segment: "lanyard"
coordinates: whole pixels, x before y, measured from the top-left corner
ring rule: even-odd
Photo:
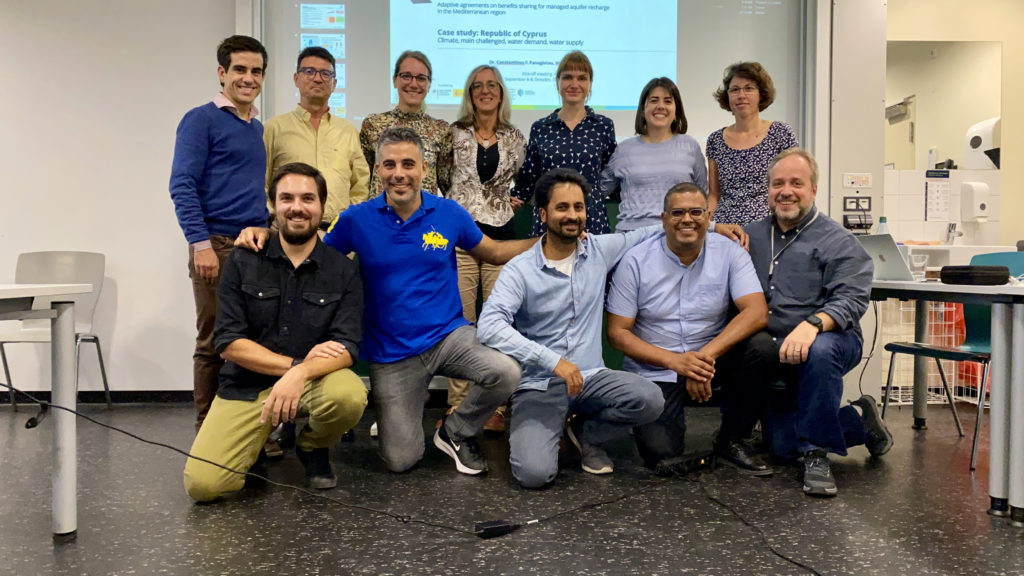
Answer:
[[[781,248],[777,255],[774,250],[774,224],[770,234],[770,241],[771,257],[769,265],[768,278],[770,282],[774,272],[774,267],[777,257],[783,253],[797,238],[800,234],[816,220],[820,213],[815,206],[815,214],[806,224],[797,230],[795,234],[786,245]]]

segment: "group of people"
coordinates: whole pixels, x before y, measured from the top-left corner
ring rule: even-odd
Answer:
[[[499,70],[483,65],[470,72],[458,118],[452,126],[423,112],[433,70],[425,54],[405,51],[395,63],[396,109],[367,117],[360,130],[330,112],[327,102],[336,85],[334,58],[321,47],[301,51],[293,78],[301,99],[295,110],[260,124],[254,105],[267,70],[267,52],[253,37],[231,36],[217,48],[221,94],[186,114],[178,128],[169,190],[188,245],[198,331],[194,360],[197,436],[184,472],[186,491],[200,502],[240,489],[279,423],[301,421],[294,444],[311,486],[324,490],[336,486],[329,450],[362,416],[368,392],[351,368],[359,357],[368,361],[382,458],[389,471],[404,472],[419,463],[425,450],[422,412],[428,385],[435,374],[450,377],[449,409],[431,439],[465,475],[487,472],[475,438],[484,429],[504,429],[506,403],[512,471],[521,486],[538,489],[555,481],[563,431],[589,474],[608,474],[615,468],[603,446],[613,438],[633,434],[646,466],[670,474],[685,452],[684,404],[720,397],[722,424],[713,443],[716,457],[758,477],[772,474],[764,450],[777,462],[804,462],[804,492],[820,497],[837,494],[827,455],[864,443],[873,456],[884,454],[893,443],[870,396],[841,407],[842,377],[861,360],[860,320],[867,308],[872,262],[852,236],[814,207],[818,167],[787,126],[758,116],[775,99],[771,80],[757,62],[730,66],[715,97],[736,122],[709,136],[706,159],[688,129],[678,88],[667,78],[655,78],[642,90],[635,123],[637,136],[616,144],[612,122],[586,106],[594,71],[581,51],[567,53],[556,73],[562,107],[533,125],[528,143],[510,121],[510,101]],[[511,223],[515,208],[533,201],[534,237],[517,240]],[[627,356],[622,371],[605,368],[601,336],[606,311],[608,342]],[[612,233],[603,204],[614,197],[622,202],[618,230]],[[759,421],[764,444],[749,441]],[[478,288],[485,299],[476,319]]]

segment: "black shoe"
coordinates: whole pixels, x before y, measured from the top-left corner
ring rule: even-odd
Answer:
[[[330,462],[330,452],[328,448],[318,448],[311,451],[306,451],[297,447],[296,452],[299,459],[305,467],[307,480],[310,487],[315,489],[324,490],[335,488],[337,484],[337,479],[333,472]]]
[[[469,475],[475,475],[486,472],[488,468],[486,460],[481,455],[475,438],[471,437],[458,442],[451,440],[446,430],[445,422],[435,432],[433,440],[435,446],[453,459],[458,472]]]
[[[710,465],[712,458],[712,452],[703,451],[689,454],[685,454],[660,460],[654,468],[654,473],[659,476],[668,477],[676,476],[685,477],[691,473],[707,467]]]
[[[742,443],[735,441],[727,442],[723,444],[716,441],[714,448],[714,454],[717,458],[721,459],[745,472],[758,477],[770,477],[773,473],[773,469],[769,466],[750,456]]]
[[[819,449],[804,453],[803,491],[806,495],[818,497],[833,497],[837,495],[837,488],[830,466],[830,462],[825,451]]]
[[[894,442],[893,437],[881,418],[874,397],[867,395],[863,395],[858,399],[850,403],[861,408],[861,416],[866,435],[865,444],[870,454],[877,457],[886,454],[892,447]]]

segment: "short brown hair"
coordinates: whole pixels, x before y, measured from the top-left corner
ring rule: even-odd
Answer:
[[[637,134],[647,135],[647,124],[645,116],[645,103],[655,88],[661,87],[668,91],[674,101],[675,113],[675,119],[671,126],[672,134],[685,134],[688,126],[679,90],[676,84],[670,79],[665,77],[651,79],[642,91],[638,105],[635,122],[635,130]]]
[[[806,150],[798,147],[792,147],[777,154],[770,163],[767,172],[767,177],[770,185],[772,171],[779,162],[790,156],[798,156],[804,159],[808,163],[811,173],[811,184],[817,186],[818,182],[819,170],[816,160],[812,154]]]
[[[558,66],[556,72],[556,81],[561,78],[562,73],[568,70],[572,70],[585,72],[592,82],[594,77],[592,66],[588,58],[582,51],[575,50],[569,52],[563,57]]]
[[[722,86],[715,91],[714,96],[722,109],[731,112],[729,104],[728,93],[729,86],[732,80],[737,77],[752,81],[756,84],[759,92],[759,111],[763,111],[774,101],[776,93],[771,77],[759,62],[739,62],[726,68],[723,75]]]

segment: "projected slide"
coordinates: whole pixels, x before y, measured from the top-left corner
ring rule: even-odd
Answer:
[[[300,15],[300,28],[305,29],[345,29],[345,6],[342,4],[302,4]]]
[[[589,105],[602,109],[635,109],[641,88],[655,76],[676,76],[677,0],[545,0],[541,2],[491,1],[392,0],[390,4],[390,37],[391,63],[403,50],[414,49],[426,53],[433,65],[433,79],[429,104],[459,105],[467,74],[476,66],[485,63],[499,67],[508,87],[513,107],[521,109],[552,109],[559,106],[555,74],[558,62],[567,51],[578,49],[586,53],[594,68],[595,82]],[[391,89],[392,104],[397,103],[397,91]]]

